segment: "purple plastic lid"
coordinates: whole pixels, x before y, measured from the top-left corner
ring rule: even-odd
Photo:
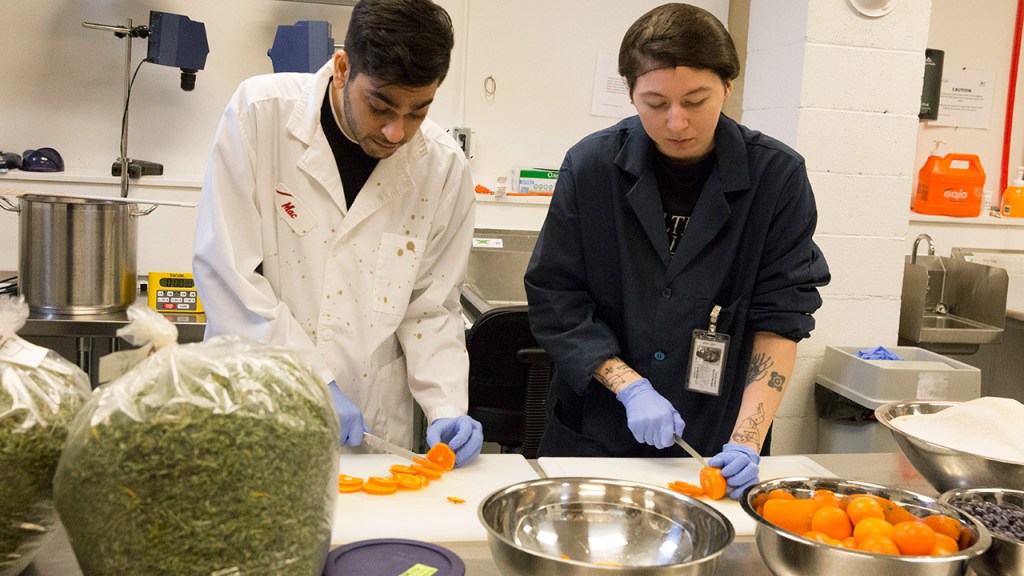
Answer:
[[[421,541],[402,539],[374,539],[350,543],[333,550],[328,557],[323,576],[404,576],[465,576],[465,564],[458,556],[449,550],[437,545]]]

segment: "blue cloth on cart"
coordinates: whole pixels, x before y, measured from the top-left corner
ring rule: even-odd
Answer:
[[[882,346],[860,350],[857,354],[857,357],[866,360],[904,360],[903,358]]]

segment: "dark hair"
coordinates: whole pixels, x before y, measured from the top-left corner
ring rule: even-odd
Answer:
[[[392,84],[414,87],[426,86],[436,81],[440,84],[447,75],[454,41],[454,33],[450,17],[444,9],[430,0],[362,0],[354,7],[344,43],[344,49],[348,55],[352,78],[361,73]]]
[[[726,28],[713,14],[699,7],[681,3],[671,3],[654,8],[639,18],[625,33],[620,49],[618,59],[619,73],[626,78],[631,96],[638,76],[653,70],[681,66],[712,70],[725,82],[735,79],[739,73],[739,61],[734,43]]]

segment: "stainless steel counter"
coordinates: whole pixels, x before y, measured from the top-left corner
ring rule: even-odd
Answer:
[[[41,336],[46,337],[57,337],[116,338],[116,331],[128,323],[127,314],[123,311],[109,314],[83,315],[45,315],[37,313],[31,313],[25,325],[18,333],[23,337]],[[202,341],[205,329],[206,319],[205,314],[164,314],[166,318],[175,324],[179,333],[179,342],[187,342]],[[148,296],[141,292],[138,297],[144,301]]]
[[[32,312],[18,335],[36,344],[52,349],[77,365],[90,375],[93,386],[97,386],[98,362],[101,356],[123,349],[122,342],[117,336],[117,330],[129,323],[125,311],[105,314],[75,315],[55,315]],[[164,316],[178,327],[178,343],[198,342],[203,340],[206,323],[206,314],[168,314]],[[148,296],[144,282],[140,287],[136,302],[146,302]],[[7,278],[15,273],[0,271],[0,278]]]
[[[880,453],[882,454],[810,455],[811,459],[840,477],[898,487],[934,497],[938,494],[913,468],[901,453]],[[59,530],[50,540],[22,576],[82,576],[72,552],[65,533]],[[755,545],[751,539],[735,541],[726,551],[717,573],[726,576],[736,575],[751,576],[772,576],[761,559]],[[469,576],[501,576],[491,556],[487,543],[482,542],[440,542],[439,544],[451,550],[463,559]]]

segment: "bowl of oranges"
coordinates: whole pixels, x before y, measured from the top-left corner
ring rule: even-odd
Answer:
[[[793,576],[807,574],[838,574],[919,576],[930,575],[956,576],[966,574],[969,561],[985,552],[991,542],[989,531],[971,516],[954,507],[932,498],[900,489],[862,482],[832,478],[792,477],[761,482],[749,488],[741,499],[743,510],[757,521],[755,540],[763,561],[776,576]]]

